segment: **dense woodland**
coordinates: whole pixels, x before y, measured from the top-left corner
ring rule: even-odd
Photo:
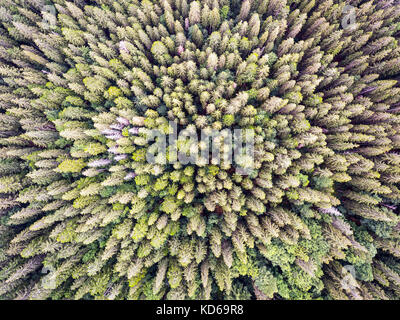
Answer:
[[[396,0],[347,1],[339,0],[208,0],[200,1],[178,0],[85,0],[0,0],[0,299],[388,299],[400,299],[400,27],[400,2]],[[200,156],[194,164],[182,164],[158,155],[156,163],[147,163],[145,154],[154,152],[148,133],[153,128],[169,134],[172,121],[189,132],[230,129],[251,129],[255,131],[254,168],[246,175],[238,174],[231,162],[210,163]],[[169,148],[186,153],[184,140]]]

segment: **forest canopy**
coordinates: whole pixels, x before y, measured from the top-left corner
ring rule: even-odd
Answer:
[[[400,299],[400,35],[400,2],[396,0],[203,0],[117,0],[0,0],[0,299],[262,299]],[[170,135],[174,128],[192,135],[207,132],[252,132],[252,157],[242,154],[233,161],[215,161],[206,154],[183,164],[177,156],[206,150],[204,143],[182,138],[166,146],[168,153],[157,153],[151,131]],[[217,155],[227,152],[227,144],[218,138]]]

